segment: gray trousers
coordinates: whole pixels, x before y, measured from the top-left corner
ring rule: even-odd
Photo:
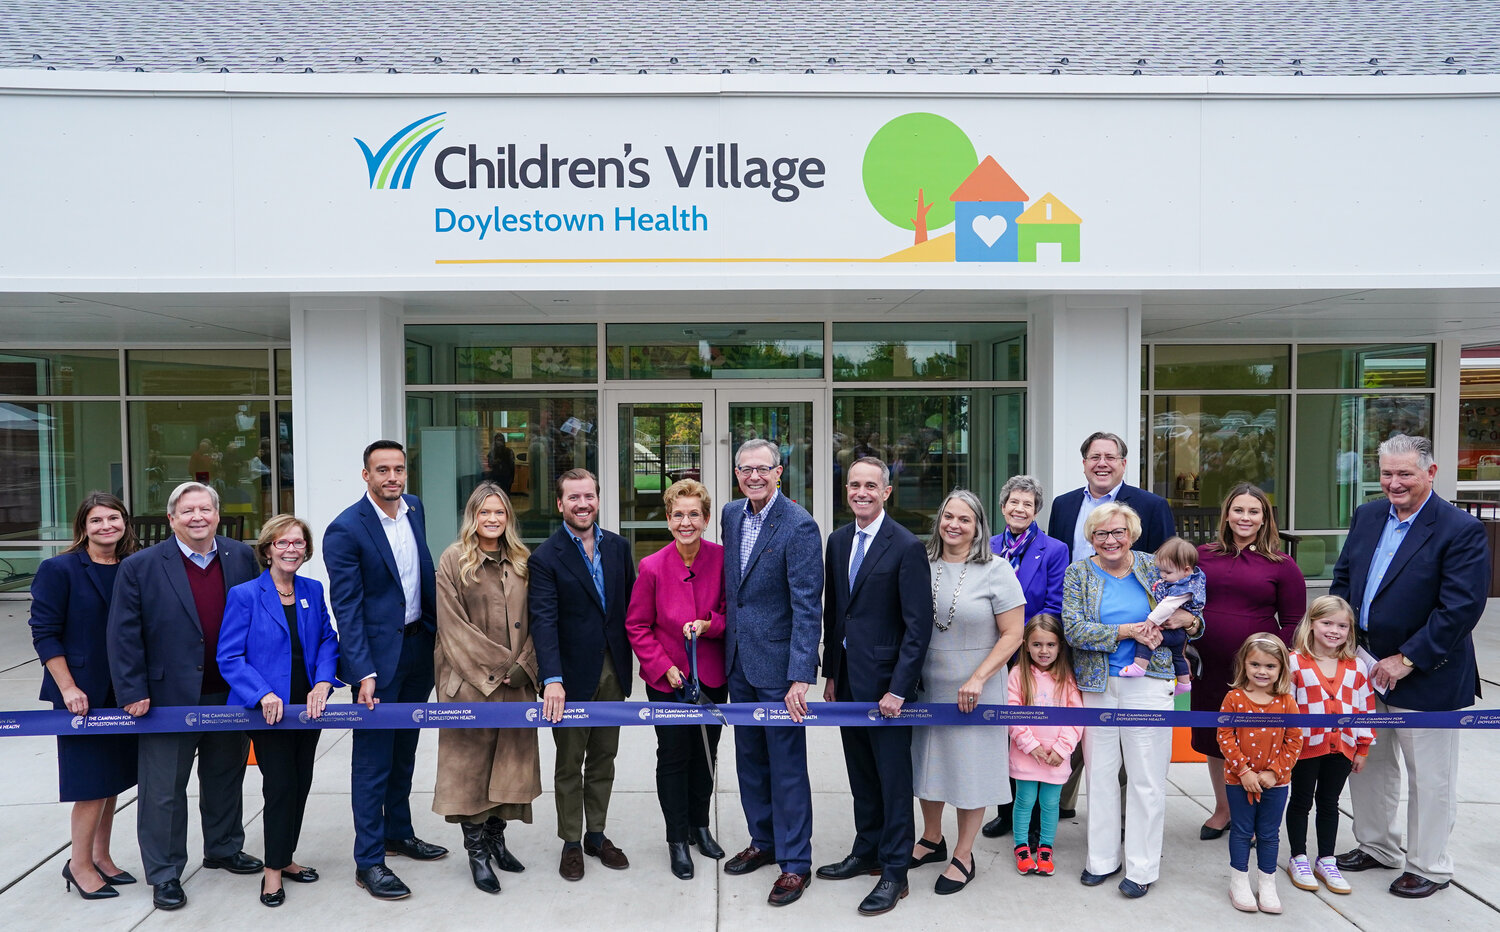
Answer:
[[[196,732],[144,734],[139,737],[138,765],[137,835],[147,882],[153,885],[181,878],[187,862],[188,797],[187,784],[196,751],[198,759],[199,801],[205,857],[225,857],[244,849],[242,789],[249,741],[244,731]],[[200,705],[224,705],[228,694],[203,694]]]

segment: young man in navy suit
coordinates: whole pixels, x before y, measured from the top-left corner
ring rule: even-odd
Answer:
[[[881,716],[898,717],[905,701],[915,693],[933,630],[929,564],[923,543],[883,511],[891,492],[889,467],[876,457],[861,457],[847,468],[846,497],[856,521],[833,532],[828,539],[825,570],[824,627],[825,701],[877,702]],[[877,873],[881,878],[857,908],[865,916],[889,912],[908,893],[907,870],[915,840],[910,725],[840,728],[854,808],[856,835],[851,851],[841,862],[818,868],[818,878],[836,880]]]
[[[425,516],[419,499],[405,493],[408,466],[402,444],[380,439],[365,448],[363,476],[368,493],[334,519],[324,535],[324,559],[340,641],[339,677],[356,691],[356,700],[372,709],[378,701],[402,703],[427,702],[434,687],[435,605],[435,570],[425,538]],[[378,899],[403,899],[411,890],[386,866],[385,857],[394,853],[418,860],[436,860],[448,850],[415,837],[409,799],[419,730],[355,729],[352,739],[351,801],[355,830],[356,883]]]
[[[1379,446],[1380,482],[1387,499],[1359,506],[1352,517],[1346,542],[1336,564],[1330,591],[1356,607],[1356,638],[1372,666],[1370,673],[1379,712],[1456,711],[1470,707],[1480,691],[1472,633],[1486,606],[1490,580],[1489,552],[1482,523],[1431,492],[1437,469],[1429,439],[1396,434]],[[1391,894],[1420,899],[1448,886],[1455,867],[1447,844],[1456,819],[1459,729],[1378,728],[1365,767],[1349,779],[1357,847],[1337,858],[1338,868],[1350,871],[1404,867],[1404,871],[1390,886]],[[1403,760],[1411,788],[1404,849],[1398,815]]]
[[[1143,532],[1132,549],[1153,554],[1165,540],[1175,535],[1175,523],[1170,506],[1166,500],[1144,489],[1125,484],[1124,477],[1127,470],[1127,446],[1122,438],[1111,432],[1094,432],[1081,445],[1086,486],[1060,495],[1054,502],[1047,529],[1047,535],[1070,545],[1073,562],[1093,555],[1093,548],[1083,530],[1089,513],[1097,506],[1111,501],[1130,506],[1140,517]]]

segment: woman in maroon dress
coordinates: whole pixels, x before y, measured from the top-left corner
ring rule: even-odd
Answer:
[[[1222,507],[1217,541],[1199,546],[1199,564],[1206,577],[1205,634],[1193,644],[1202,659],[1201,675],[1192,681],[1191,708],[1195,711],[1218,711],[1228,691],[1235,653],[1251,633],[1271,633],[1289,644],[1306,608],[1306,584],[1300,569],[1282,549],[1271,506],[1264,493],[1251,483],[1241,483],[1231,490]],[[1201,828],[1200,839],[1209,840],[1224,836],[1231,816],[1225,791],[1224,764],[1214,728],[1193,728],[1191,747],[1207,756],[1210,779],[1216,798],[1215,810]]]

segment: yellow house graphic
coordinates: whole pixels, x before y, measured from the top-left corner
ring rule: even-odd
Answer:
[[[1018,251],[1018,260],[1022,262],[1036,262],[1037,245],[1043,243],[1058,243],[1061,248],[1061,261],[1066,262],[1080,262],[1080,217],[1050,192],[1045,194],[1015,219],[1019,236]]]

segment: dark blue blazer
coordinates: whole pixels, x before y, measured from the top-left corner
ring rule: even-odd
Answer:
[[[1064,575],[1070,561],[1070,542],[1056,539],[1039,530],[1028,547],[1015,571],[1026,599],[1026,619],[1042,613],[1051,614],[1061,619]],[[991,548],[998,554],[1003,534],[991,537]],[[1073,519],[1076,523],[1077,510],[1075,506]]]
[[[1472,632],[1485,608],[1490,580],[1490,556],[1482,523],[1433,494],[1417,515],[1385,573],[1370,605],[1367,629],[1361,636],[1371,654],[1379,660],[1399,652],[1412,661],[1413,669],[1384,697],[1392,706],[1421,711],[1455,710],[1471,705],[1480,692]],[[1345,598],[1358,613],[1364,598],[1369,567],[1391,507],[1388,501],[1382,500],[1359,506],[1352,517],[1346,542],[1336,563],[1330,593]]]
[[[841,660],[847,663],[847,687],[854,702],[877,702],[887,693],[913,700],[933,630],[930,571],[924,544],[887,513],[875,538],[869,542],[852,587],[847,574],[857,527],[851,523],[832,532],[826,545],[823,668],[826,677],[838,678]]]
[[[405,596],[393,553],[375,509],[367,494],[340,514],[324,532],[323,561],[329,577],[332,608],[339,629],[339,677],[352,686],[374,673],[380,683],[390,683],[396,675],[402,648],[406,611]],[[417,545],[420,573],[421,623],[432,633],[436,630],[434,566],[425,536],[425,519],[421,502],[413,495],[402,496],[410,508],[407,516]]]
[[[601,676],[605,651],[610,655],[624,697],[630,697],[633,682],[633,656],[624,624],[636,575],[629,544],[621,536],[605,530],[599,544],[605,587],[605,605],[601,605],[591,574],[566,524],[536,547],[528,562],[528,609],[530,629],[541,679],[561,677],[568,701],[592,700]]]
[[[306,696],[290,696],[291,672],[291,641],[285,613],[269,569],[258,578],[229,589],[217,650],[217,658],[221,673],[230,686],[229,704],[254,708],[265,695],[272,692],[286,704],[303,704]],[[328,682],[337,687],[338,640],[331,623],[321,582],[299,576],[293,580],[298,633],[309,683]]]
[[[204,657],[204,636],[177,539],[173,537],[129,556],[120,564],[110,605],[107,639],[110,669],[116,698],[121,707],[149,698],[154,706],[198,705],[201,699]],[[260,567],[249,545],[219,535],[215,541],[227,591],[259,575]]]
[[[31,589],[32,599],[30,622],[35,650],[43,664],[55,657],[64,657],[77,687],[88,696],[90,708],[114,706],[105,633],[112,589],[103,582],[104,569],[90,560],[85,550],[53,556],[39,564]],[[40,698],[61,706],[63,701],[59,687],[44,666]]]
[[[721,512],[722,534],[725,550],[726,630],[726,671],[734,669],[736,658],[749,684],[760,689],[785,689],[793,682],[814,683],[818,672],[818,642],[823,629],[820,599],[825,589],[820,532],[813,518],[799,505],[778,492],[742,573],[740,567],[741,523],[746,505],[744,498],[727,503]]]
[[[1140,517],[1143,533],[1131,549],[1152,554],[1168,539],[1176,534],[1174,517],[1169,504],[1166,500],[1144,489],[1123,483],[1116,498],[1117,503],[1130,506]],[[1062,543],[1070,555],[1073,543],[1075,527],[1086,489],[1080,488],[1060,495],[1053,503],[1047,531],[1048,536]]]

